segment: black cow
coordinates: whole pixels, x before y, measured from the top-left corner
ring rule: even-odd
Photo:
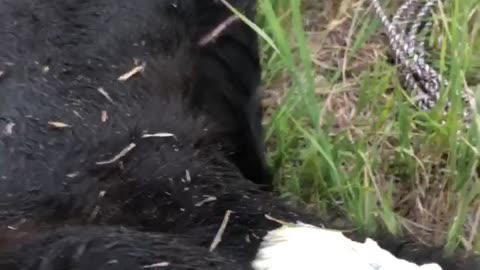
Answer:
[[[260,125],[262,116],[257,95],[260,73],[256,36],[252,30],[231,15],[228,9],[215,0],[2,0],[0,6],[0,200],[0,270],[107,269],[250,269],[264,235],[280,226],[265,215],[290,222],[301,221],[317,225],[324,224],[319,218],[290,207],[262,188],[270,189],[271,177],[264,160]],[[480,265],[476,258],[444,257],[440,250],[409,246],[395,239],[381,238],[378,242],[396,255],[421,263],[436,261],[446,270],[474,269]],[[236,0],[231,3],[253,20],[255,14],[255,0]],[[218,230],[223,222],[225,230]]]

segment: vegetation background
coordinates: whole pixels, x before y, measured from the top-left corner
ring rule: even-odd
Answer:
[[[475,92],[480,89],[480,0],[443,0],[437,4],[432,18],[433,26],[426,39],[428,61],[449,81],[449,87],[443,91],[443,98],[450,97],[454,104],[450,113],[444,117],[441,105],[430,112],[423,112],[415,107],[410,92],[400,86],[396,67],[389,58],[388,40],[379,19],[373,12],[370,0],[259,0],[259,17],[256,25],[251,24],[261,36],[263,73],[266,138],[270,161],[275,171],[276,190],[295,203],[305,204],[311,209],[332,217],[333,222],[345,223],[345,219],[336,217],[337,212],[355,227],[370,233],[382,228],[397,234],[410,234],[426,244],[447,244],[448,249],[464,247],[471,251],[480,251],[480,183],[479,179],[480,133],[480,119],[476,114],[472,127],[465,129],[458,113],[462,109],[459,95],[466,83]],[[393,14],[405,0],[381,0],[387,14]],[[440,124],[443,118],[447,124]]]

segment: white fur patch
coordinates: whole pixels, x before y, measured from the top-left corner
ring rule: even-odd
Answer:
[[[355,242],[344,236],[341,232],[323,229],[308,225],[289,225],[269,232],[265,237],[255,260],[252,264],[253,269],[260,270],[354,270],[443,270],[438,264],[427,264],[419,266],[413,263],[397,258],[387,251],[380,248],[375,241],[368,239],[363,243]]]

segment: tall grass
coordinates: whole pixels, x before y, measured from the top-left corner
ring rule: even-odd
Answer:
[[[463,129],[459,113],[463,107],[459,97],[466,81],[475,91],[480,83],[480,0],[452,0],[439,7],[434,17],[434,30],[428,42],[431,53],[429,57],[435,66],[449,82],[449,87],[444,92],[444,99],[448,97],[453,101],[452,110],[444,118],[441,105],[429,113],[418,111],[406,91],[399,86],[395,67],[386,60],[385,51],[379,51],[378,56],[366,69],[347,75],[344,70],[326,71],[314,64],[308,44],[308,34],[303,26],[301,0],[259,0],[259,13],[256,30],[262,35],[262,60],[264,69],[263,80],[267,86],[278,80],[287,81],[287,94],[266,126],[266,137],[269,147],[269,158],[276,172],[276,187],[281,194],[295,201],[305,202],[321,210],[338,209],[361,230],[372,233],[381,227],[395,233],[410,232],[431,243],[447,243],[448,250],[454,249],[461,245],[470,249],[480,250],[480,237],[476,234],[480,217],[478,166],[480,148],[478,116],[469,130]],[[343,59],[346,68],[358,57],[357,53],[379,33],[380,22],[369,12],[368,1],[359,5],[356,0],[325,0],[337,1],[338,5],[352,6],[353,1],[358,5],[345,13],[351,24],[344,35],[349,36]],[[340,128],[336,128],[336,111],[326,111],[326,104],[337,96],[333,89],[346,83],[346,75],[355,101],[350,123]],[[325,77],[331,91],[328,95],[319,95],[316,80],[321,75]],[[446,118],[446,125],[439,124]]]

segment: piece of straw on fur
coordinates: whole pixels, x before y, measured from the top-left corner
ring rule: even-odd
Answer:
[[[212,252],[213,252],[220,242],[221,242],[223,234],[227,226],[228,222],[230,218],[231,212],[230,210],[227,210],[225,214],[224,218],[221,225],[210,246],[209,251]]]

